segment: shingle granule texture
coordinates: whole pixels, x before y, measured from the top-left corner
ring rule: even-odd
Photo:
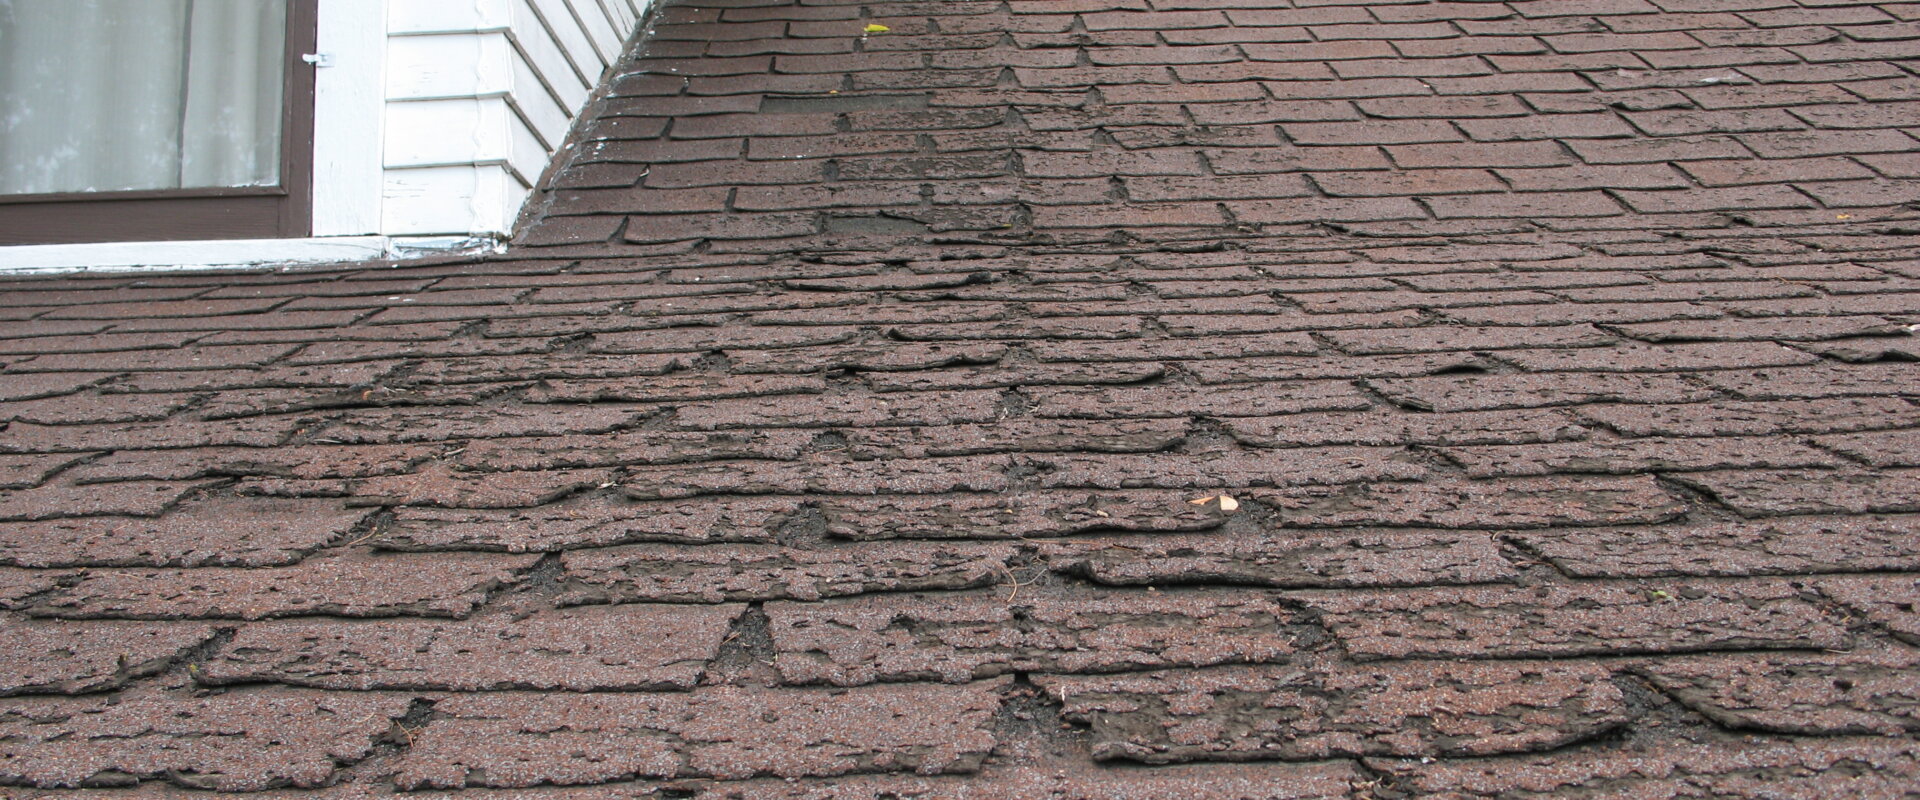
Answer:
[[[1920,7],[1846,0],[951,0],[662,0],[587,110],[504,254],[272,271],[0,277],[0,798],[692,798],[700,800],[1393,800],[1424,797],[1913,798],[1920,778],[1920,150]]]

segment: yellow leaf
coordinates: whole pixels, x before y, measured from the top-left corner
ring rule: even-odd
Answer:
[[[869,34],[873,34],[886,33],[890,31],[890,27],[881,24],[873,23],[865,26],[864,31]]]

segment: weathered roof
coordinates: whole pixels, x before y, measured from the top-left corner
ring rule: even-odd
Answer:
[[[462,798],[1253,798],[1528,797],[1572,791],[1639,797],[1909,797],[1920,782],[1920,408],[1916,410],[1920,5],[1829,0],[1536,0],[1508,3],[1174,0],[834,3],[672,1],[584,127],[587,138],[518,244],[503,258],[301,272],[9,279],[0,308],[0,786],[7,797],[189,796],[194,788],[332,798],[451,788]]]

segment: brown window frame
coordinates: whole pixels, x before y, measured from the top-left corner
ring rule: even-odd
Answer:
[[[0,245],[278,238],[303,238],[311,232],[313,160],[315,71],[302,57],[317,51],[317,0],[290,0],[283,68],[284,73],[279,183],[275,186],[42,194],[0,195]]]

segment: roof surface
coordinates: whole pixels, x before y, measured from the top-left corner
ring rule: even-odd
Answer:
[[[335,799],[445,789],[455,798],[882,798],[1913,797],[1920,776],[1920,414],[1911,323],[1920,322],[1920,4],[1805,0],[1544,0],[1472,3],[1209,0],[821,3],[674,1],[584,125],[586,139],[517,245],[505,258],[299,272],[9,279],[0,301],[0,787],[5,797],[183,797],[207,790]]]

